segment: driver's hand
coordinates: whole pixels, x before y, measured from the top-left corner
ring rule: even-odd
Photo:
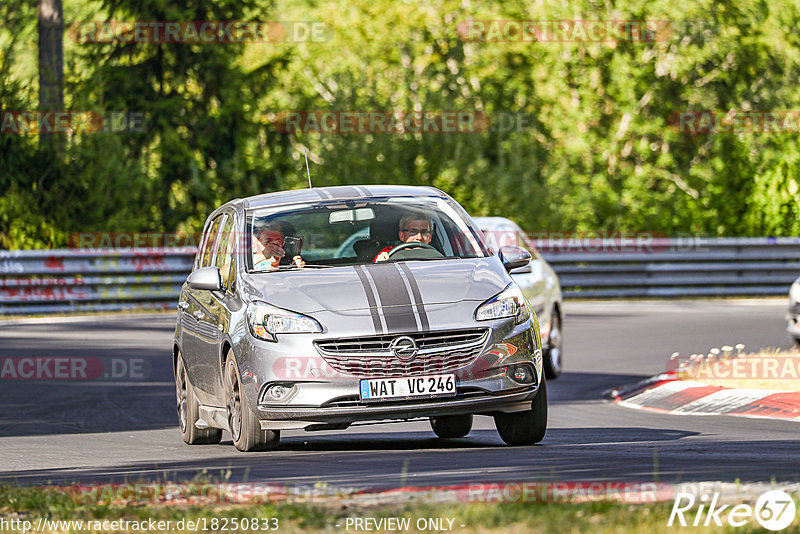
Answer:
[[[374,261],[377,262],[389,260],[389,253],[387,252],[381,252],[375,259]]]
[[[297,267],[302,268],[306,266],[305,262],[302,258],[301,256],[297,255],[293,257],[293,261],[294,263]]]
[[[278,245],[273,243],[268,243],[264,248],[264,255],[269,257],[269,256],[280,259],[285,255],[284,249]]]

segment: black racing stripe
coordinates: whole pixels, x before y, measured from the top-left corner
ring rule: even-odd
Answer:
[[[372,196],[372,195],[368,188],[363,186],[354,186],[362,195],[363,196],[367,197]]]
[[[430,330],[430,326],[429,321],[419,287],[413,274],[409,267],[404,263],[399,263],[398,265],[403,271],[408,281],[420,320],[422,330],[426,331]]]
[[[365,292],[369,307],[375,332],[377,334],[383,333],[380,318],[378,312],[376,299],[369,282],[367,278],[367,274],[363,267],[356,265],[354,268],[361,282]]]
[[[363,196],[355,187],[349,186],[334,186],[325,188],[330,195],[331,193],[331,198],[360,198]]]
[[[321,200],[328,200],[333,198],[324,191],[320,189],[315,188],[311,190],[315,192],[316,192],[318,196],[319,196]]]
[[[368,264],[364,266],[374,282],[381,302],[381,306],[389,333],[410,332],[417,331],[417,324],[407,289],[396,264]]]

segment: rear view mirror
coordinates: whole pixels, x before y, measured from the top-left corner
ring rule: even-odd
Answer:
[[[499,251],[498,254],[506,270],[508,271],[529,265],[532,258],[531,253],[525,249],[517,246],[502,246]]]
[[[198,269],[191,273],[187,279],[188,285],[193,289],[201,290],[220,291],[222,288],[222,281],[220,271],[215,265]]]
[[[332,212],[329,216],[329,223],[332,224],[341,223],[345,222],[350,223],[361,221],[367,221],[375,218],[373,208],[360,208],[345,210],[340,210]]]

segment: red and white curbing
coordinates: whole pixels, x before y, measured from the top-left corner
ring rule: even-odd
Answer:
[[[632,386],[611,390],[609,394],[616,404],[626,407],[663,413],[687,415],[727,415],[800,421],[800,392],[762,390],[758,389],[737,389],[714,386],[691,380],[681,380],[676,373],[672,372],[651,377]]]

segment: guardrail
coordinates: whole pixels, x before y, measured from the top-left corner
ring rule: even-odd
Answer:
[[[619,241],[606,244],[600,241],[592,243],[579,243],[571,247],[567,241],[557,249],[551,245],[543,255],[558,274],[565,298],[723,296],[754,296],[787,295],[790,285],[800,274],[800,238],[715,238],[654,239],[641,248],[631,241],[631,251],[623,251]]]
[[[602,243],[583,243],[572,247],[568,241],[557,247],[550,246],[542,254],[558,273],[565,298],[595,298],[774,295],[787,295],[789,286],[800,273],[800,238],[742,238],[694,239],[654,239],[646,248],[629,251],[607,247]],[[132,309],[168,309],[173,307],[193,261],[195,247],[115,250],[77,249],[18,251],[0,251],[0,314],[42,314],[70,311],[108,311]]]
[[[182,285],[191,269],[196,249],[191,247],[164,249],[151,248],[145,249],[114,250],[78,249],[17,251],[0,251],[0,314],[13,314],[50,313],[70,311],[111,311],[131,309],[167,309],[175,306]]]

